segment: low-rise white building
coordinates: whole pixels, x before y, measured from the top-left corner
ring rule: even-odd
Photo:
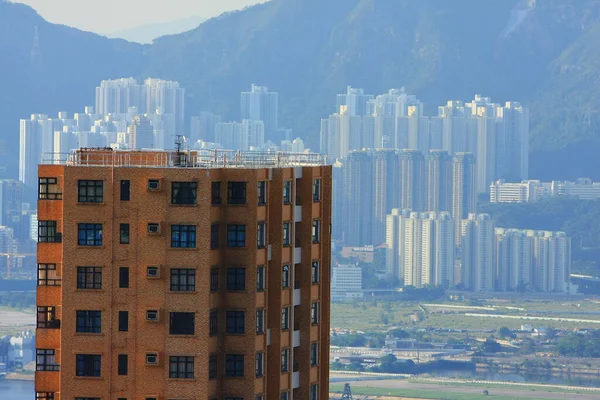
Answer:
[[[362,283],[362,268],[356,265],[349,264],[349,265],[338,264],[333,266],[332,270],[331,289],[331,297],[333,301],[340,301],[357,298],[363,298]]]
[[[535,202],[547,197],[563,196],[567,196],[585,200],[591,200],[600,199],[600,182],[594,182],[588,178],[579,178],[573,182],[567,181],[562,181],[542,182],[538,180],[526,180],[519,183],[512,183],[501,180],[493,182],[490,186],[490,203],[510,203]]]

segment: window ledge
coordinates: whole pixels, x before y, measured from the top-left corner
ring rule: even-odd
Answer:
[[[169,294],[180,295],[191,295],[198,294],[198,291],[194,290],[195,291],[177,291],[169,290]]]
[[[100,333],[84,332],[77,332],[73,335],[75,336],[92,337],[104,337],[105,335],[104,333]]]
[[[103,293],[107,291],[104,289],[90,289],[78,288],[73,291],[76,293],[87,293],[85,294],[92,293]]]
[[[104,380],[102,376],[98,377],[94,376],[75,376],[75,379],[78,380],[92,380],[99,381]]]
[[[79,201],[75,204],[82,206],[106,206],[106,203],[104,202],[79,202]]]
[[[179,207],[190,208],[199,207],[199,203],[187,204],[170,203],[169,206],[175,207]]]
[[[178,247],[169,247],[168,250],[173,251],[197,251],[200,249],[198,248],[188,248],[182,247],[184,248]]]
[[[168,379],[169,381],[178,382],[196,382],[196,378],[173,378],[169,377]]]
[[[177,338],[197,338],[199,337],[195,334],[169,334],[171,333],[167,334],[167,337],[172,339]]]

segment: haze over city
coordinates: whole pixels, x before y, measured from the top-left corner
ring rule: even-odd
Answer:
[[[408,0],[297,0],[142,3],[136,2],[0,1],[0,338],[0,397],[14,400],[191,399],[255,400],[446,399],[600,399],[600,183],[599,0],[412,1]]]

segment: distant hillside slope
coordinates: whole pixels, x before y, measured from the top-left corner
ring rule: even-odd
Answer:
[[[393,87],[405,86],[427,103],[429,114],[448,99],[469,100],[477,92],[499,101],[519,100],[532,108],[532,176],[543,178],[574,178],[583,174],[600,180],[600,139],[600,101],[597,88],[600,74],[600,0],[516,0],[494,1],[467,0],[273,0],[269,2],[208,20],[192,31],[160,38],[149,47],[104,38],[44,22],[28,7],[0,2],[0,53],[19,62],[0,64],[1,79],[5,82],[0,97],[0,108],[15,130],[18,118],[32,112],[79,109],[93,98],[93,85],[103,79],[119,76],[153,76],[180,81],[187,90],[187,115],[193,115],[204,109],[219,112],[227,119],[239,118],[239,93],[254,83],[269,86],[280,93],[281,123],[294,129],[296,135],[305,137],[309,146],[316,150],[320,119],[334,111],[335,95],[351,84],[376,94]],[[34,74],[30,57],[35,25],[39,26],[42,53],[41,74]]]
[[[149,24],[119,31],[105,35],[110,38],[119,38],[138,43],[145,44],[150,44],[157,38],[164,36],[182,33],[197,28],[206,18],[195,16],[162,23],[157,23]]]

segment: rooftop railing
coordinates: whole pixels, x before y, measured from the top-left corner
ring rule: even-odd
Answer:
[[[82,149],[67,153],[44,153],[41,164],[76,166],[121,167],[187,168],[200,168],[204,169],[227,168],[253,169],[258,168],[277,168],[327,165],[327,156],[313,153],[264,152],[219,150],[205,150],[182,152],[155,150],[115,150],[108,148],[101,148],[97,149]]]

